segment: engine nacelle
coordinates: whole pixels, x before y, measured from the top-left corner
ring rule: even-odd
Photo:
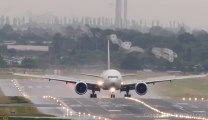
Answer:
[[[87,91],[87,84],[82,82],[80,82],[76,84],[75,88],[75,92],[80,95],[82,95],[86,93]]]
[[[138,95],[145,95],[147,93],[148,89],[146,83],[137,83],[135,86],[135,90]]]

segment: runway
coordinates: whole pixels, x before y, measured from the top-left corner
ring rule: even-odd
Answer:
[[[71,117],[75,119],[95,119],[92,117],[87,117],[88,113],[91,116],[99,116],[103,118],[115,120],[179,120],[179,118],[173,117],[167,116],[169,117],[162,117],[160,111],[168,113],[181,115],[188,116],[203,117],[207,117],[208,109],[207,100],[190,101],[176,100],[166,99],[157,97],[156,99],[148,97],[150,94],[145,98],[145,96],[137,100],[143,101],[145,104],[141,103],[131,100],[122,98],[123,94],[120,95],[119,92],[116,94],[118,98],[114,99],[108,99],[110,93],[103,91],[97,96],[101,97],[97,99],[88,99],[89,94],[82,96],[77,95],[74,91],[74,85],[66,85],[65,83],[57,82],[50,82],[43,80],[17,80],[17,88],[11,80],[0,80],[0,86],[5,95],[10,96],[21,96],[23,92],[28,95],[28,97],[35,105],[40,111],[47,114],[51,114],[60,117]],[[52,99],[43,99],[43,96],[53,96],[58,99],[74,113],[77,113],[77,115],[67,115],[66,111],[61,107]],[[133,97],[139,97],[135,94],[133,94]],[[19,86],[21,90],[17,90]],[[159,111],[154,111],[155,109]],[[148,107],[149,106],[154,109]],[[79,113],[83,115],[79,115]],[[145,106],[147,104],[148,106]]]

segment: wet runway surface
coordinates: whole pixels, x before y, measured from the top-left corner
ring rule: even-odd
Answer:
[[[73,112],[80,113],[90,114],[92,116],[100,116],[104,119],[105,118],[116,120],[167,120],[169,119],[174,120],[179,118],[173,117],[168,117],[163,118],[160,112],[162,112],[181,115],[207,117],[208,111],[208,101],[205,100],[191,101],[176,100],[157,98],[158,99],[150,98],[145,98],[145,97],[138,99],[144,103],[144,104],[128,99],[122,98],[123,94],[120,95],[119,92],[116,94],[118,98],[114,99],[106,98],[110,96],[107,91],[103,91],[97,95],[101,98],[94,99],[90,99],[88,94],[81,96],[77,95],[74,91],[74,85],[66,85],[65,83],[55,82],[50,82],[43,80],[17,80],[17,88],[11,80],[0,80],[0,86],[5,95],[10,96],[20,96],[24,95],[18,90],[18,86],[23,92],[29,96],[29,98],[41,112],[54,115],[61,117],[70,117],[66,111],[61,107],[53,100],[43,99],[43,96],[53,96],[59,99],[66,106],[72,110]],[[77,119],[83,119],[83,116],[79,117],[78,115],[73,117]],[[133,94],[133,97],[139,97],[135,94]],[[155,111],[151,108],[158,110],[159,111]],[[151,107],[144,106],[146,105]],[[5,105],[0,105],[1,106]]]

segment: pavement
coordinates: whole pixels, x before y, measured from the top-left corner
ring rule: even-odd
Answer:
[[[180,117],[183,118],[193,117],[193,119],[198,118],[203,118],[208,117],[208,101],[206,100],[181,100],[174,100],[167,98],[161,98],[154,94],[154,89],[152,92],[150,87],[148,94],[140,98],[133,90],[132,93],[132,97],[138,99],[126,99],[122,97],[124,93],[120,94],[120,91],[116,93],[117,98],[113,99],[108,98],[110,95],[108,91],[101,91],[101,93],[98,93],[98,99],[90,99],[89,97],[90,91],[86,94],[82,96],[76,94],[74,90],[74,85],[53,81],[49,82],[46,80],[36,80],[0,80],[0,86],[5,95],[10,96],[23,96],[28,97],[40,111],[46,114],[50,114],[59,117],[78,119],[101,119],[124,120],[180,120]],[[14,104],[9,106],[21,106],[21,104]],[[1,104],[0,106],[6,106],[5,104]],[[170,116],[164,116],[168,114]]]

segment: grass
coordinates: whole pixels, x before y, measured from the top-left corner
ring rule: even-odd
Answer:
[[[44,120],[65,120],[67,119],[63,119],[49,118],[23,118],[13,117],[9,117],[9,120],[41,120],[39,119]],[[1,116],[0,118],[1,120]],[[68,118],[67,120],[69,120]],[[3,118],[3,117],[2,116],[2,118]]]
[[[15,104],[21,104],[24,106],[17,107],[13,106],[15,107],[0,107],[0,116],[2,116],[6,114],[8,115],[23,116],[48,116],[50,115],[46,115],[41,113],[34,107],[27,107],[23,105],[33,106],[33,103],[29,102],[31,101],[23,97],[19,96],[13,96],[9,97],[4,95],[2,91],[0,89],[0,104],[8,105]]]
[[[157,82],[154,88],[160,96],[180,99],[183,97],[189,97],[196,98],[194,97],[201,98],[208,98],[208,78],[199,78],[197,79],[189,79],[172,81],[172,83],[168,82],[158,83]],[[141,79],[154,77],[167,76],[173,75],[174,74],[163,72],[145,72],[139,71],[141,72],[138,72],[136,77],[134,76],[126,78],[127,79]],[[178,75],[179,73],[175,74]],[[149,86],[151,86],[150,84]]]
[[[16,76],[12,74],[14,73],[8,72],[0,72],[0,79],[24,79],[26,77]]]
[[[16,113],[13,115],[18,116],[48,116],[50,115],[46,115],[41,113],[34,107],[27,107],[23,105],[25,104],[26,105],[33,106],[33,103],[29,102],[31,101],[23,97],[19,96],[5,96],[1,89],[0,90],[0,104],[5,104],[3,105],[8,104],[8,105],[11,104],[21,104],[24,106],[17,107],[0,107],[0,116],[6,115],[4,114],[10,115],[14,113]],[[6,72],[0,72],[0,79],[21,79],[25,77],[14,76],[12,73]]]
[[[191,97],[203,98],[207,98],[208,96],[208,78],[203,78],[205,79],[199,78],[201,79],[192,79],[180,80],[174,81],[171,83],[158,83],[160,84],[158,88],[157,86],[157,90],[160,95],[163,96],[174,98]]]
[[[25,97],[15,96],[13,97],[8,97],[10,98],[10,102],[13,103],[30,103],[30,101],[29,100],[24,98]]]
[[[34,107],[0,107],[0,116],[6,115],[10,115],[13,116],[11,115],[18,116],[48,116],[50,115],[46,115],[41,113]]]

